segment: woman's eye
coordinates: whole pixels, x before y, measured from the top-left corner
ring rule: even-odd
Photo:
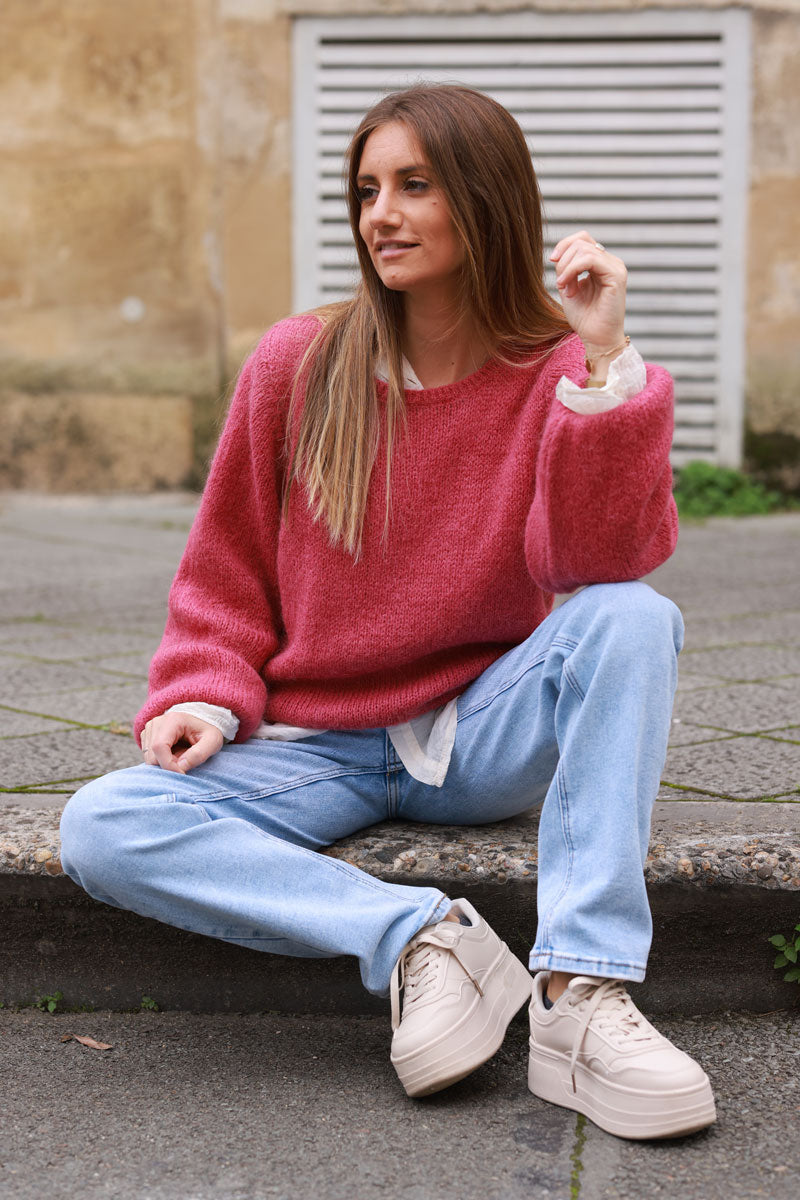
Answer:
[[[406,181],[406,190],[415,191],[423,191],[428,189],[429,185],[427,181],[420,179],[411,178]]]

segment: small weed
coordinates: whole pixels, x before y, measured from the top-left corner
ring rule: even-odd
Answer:
[[[58,1010],[60,1003],[63,999],[63,995],[59,990],[50,995],[44,995],[37,998],[34,1002],[34,1007],[43,1012],[53,1013]]]
[[[140,1011],[152,1011],[156,1012],[160,1011],[158,1003],[149,996],[142,996],[140,1007]]]
[[[788,938],[781,934],[776,934],[769,938],[770,943],[779,951],[772,966],[776,969],[781,969],[790,964],[790,969],[783,975],[783,979],[788,982],[796,982],[800,984],[800,966],[797,959],[800,955],[800,922],[798,922]]]
[[[699,459],[687,464],[677,472],[674,493],[680,516],[691,519],[700,519],[712,516],[734,516],[766,514],[785,507],[794,507],[779,492],[767,489],[764,485],[735,469],[720,467]]]

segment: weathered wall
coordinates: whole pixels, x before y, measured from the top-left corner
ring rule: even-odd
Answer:
[[[133,5],[109,5],[102,0],[21,0],[4,6],[0,106],[2,265],[2,349],[12,368],[16,359],[27,382],[44,381],[152,382],[163,369],[172,384],[177,363],[196,367],[180,379],[195,384],[213,347],[217,305],[207,260],[206,237],[213,228],[214,149],[201,142],[197,70],[198,42],[211,35],[200,19],[205,5],[188,0],[139,0]]]
[[[683,5],[567,0],[525,4],[507,0],[217,0],[137,0],[125,5],[90,0],[6,0],[0,19],[0,404],[8,435],[0,449],[0,487],[174,486],[198,478],[194,465],[212,439],[225,385],[263,329],[291,308],[290,101],[290,35],[292,14],[332,13],[447,12],[524,8],[569,11],[656,7],[679,8]],[[753,127],[748,265],[748,397],[750,426],[762,435],[778,429],[800,436],[800,268],[798,257],[800,198],[800,0],[773,5],[757,0],[753,8]],[[130,413],[139,411],[147,437],[110,458],[100,428],[121,434]],[[70,436],[87,464],[105,463],[94,484],[86,466],[70,467]],[[49,446],[35,466],[34,428],[47,432]],[[125,454],[151,456],[148,470],[123,468]],[[699,7],[725,7],[713,0]]]
[[[758,13],[754,20],[753,107],[748,274],[747,341],[747,436],[745,449],[751,465],[765,472],[769,479],[800,490],[800,128],[800,16],[781,13]]]

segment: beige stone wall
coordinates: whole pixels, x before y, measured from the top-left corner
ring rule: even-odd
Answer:
[[[224,217],[225,273],[229,368],[233,371],[267,326],[292,310],[290,174],[291,48],[291,18],[277,11],[270,0],[220,0],[223,28],[222,166],[221,177]]]
[[[0,485],[52,488],[174,486],[197,478],[196,461],[213,439],[226,385],[258,332],[290,308],[288,136],[290,19],[265,6],[210,0],[135,0],[127,5],[98,0],[7,0],[0,12],[0,416],[8,433],[0,460]],[[145,435],[130,440],[130,413],[138,412]],[[109,454],[105,426],[122,438],[119,452]],[[126,468],[124,457],[148,456],[151,467]],[[33,429],[47,442],[36,462]]]
[[[214,148],[204,146],[199,135],[198,40],[209,35],[200,21],[204,5],[188,0],[138,0],[133,4],[109,4],[104,0],[12,0],[3,7],[0,72],[0,260],[2,264],[0,345],[8,370],[17,365],[26,383],[48,379],[53,386],[72,381],[122,384],[156,382],[162,369],[172,383],[179,362],[184,383],[203,382],[215,341],[217,302],[204,245],[210,231],[213,237]]]
[[[36,468],[28,446],[25,471],[0,455],[0,486],[90,487],[94,444],[98,486],[167,487],[187,481],[213,434],[225,387],[262,330],[291,309],[290,40],[292,15],[535,9],[563,11],[684,7],[676,2],[561,0],[246,0],[135,0],[7,0],[0,11],[0,415],[17,430],[29,396],[31,423],[50,443]],[[800,138],[800,0],[752,0],[754,55],[747,331],[749,416],[754,429],[800,429]],[[108,458],[99,430],[103,422],[122,430],[130,412],[141,412],[146,442],[128,443],[130,454],[158,455],[177,429],[170,466],[137,473]],[[68,465],[78,437],[85,465]],[[699,7],[727,7],[723,0],[710,0]]]
[[[194,451],[192,402],[187,396],[68,392],[31,394],[4,390],[2,410],[3,436],[0,446],[0,482],[4,487],[43,491],[115,491],[144,492],[167,488],[182,488],[190,478]]]
[[[758,462],[760,447],[781,440],[784,448],[775,447],[781,462],[775,462],[774,478],[796,488],[800,487],[800,387],[800,16],[783,13],[758,13],[754,20],[753,107],[748,266],[747,349],[747,409],[752,457]]]

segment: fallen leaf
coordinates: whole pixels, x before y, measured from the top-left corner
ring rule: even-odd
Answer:
[[[60,1040],[63,1042],[74,1040],[87,1047],[98,1050],[108,1050],[113,1048],[112,1045],[100,1042],[90,1037],[71,1034],[66,1034]]]

